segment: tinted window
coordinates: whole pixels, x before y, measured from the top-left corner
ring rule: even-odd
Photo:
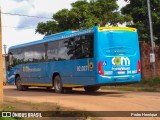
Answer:
[[[69,39],[67,39],[59,41],[58,55],[58,60],[68,60],[72,58],[73,54],[74,53],[70,53],[70,50],[69,52],[71,41],[70,43]]]
[[[94,35],[92,34],[88,35],[86,37],[87,42],[86,43],[88,44],[86,44],[88,47],[88,49],[86,49],[87,53],[90,58],[93,58],[94,56]]]
[[[34,45],[22,48],[20,48],[12,50],[10,51],[14,54],[12,56],[13,60],[13,64],[14,66],[18,64],[34,62],[41,62],[46,60],[51,61],[66,60],[75,59],[90,58],[94,57],[94,35],[92,34],[86,34],[88,35],[83,35],[70,38],[62,40],[51,42],[43,44]]]
[[[88,34],[90,35],[84,35],[76,37],[75,38],[75,57],[76,59],[85,58],[92,58],[93,56],[94,40],[93,34]]]
[[[10,60],[11,63],[9,63],[13,65],[13,66],[23,63],[24,58],[23,60],[24,57],[23,50],[19,48],[19,49],[10,50],[11,55],[10,53],[10,59],[12,59],[12,63]]]
[[[30,47],[25,47],[24,50],[24,63],[28,63],[33,62],[34,52],[34,47],[32,46],[28,46]]]
[[[50,61],[57,61],[58,59],[58,52],[59,42],[57,41],[52,42],[48,43],[48,48],[47,53],[49,62]]]
[[[65,44],[67,47],[67,54],[69,57],[69,59],[74,59],[75,57],[75,43],[74,38],[72,38],[68,39],[66,42],[65,40]]]
[[[39,45],[34,45],[33,48],[34,48],[33,57],[33,62],[43,62],[45,59],[45,48],[44,44],[37,44]]]

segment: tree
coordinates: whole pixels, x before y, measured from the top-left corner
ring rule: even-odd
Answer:
[[[129,18],[123,14],[122,16],[118,10],[118,6],[116,2],[118,0],[90,0],[89,2],[86,0],[80,0],[71,4],[72,8],[73,9],[67,10],[69,9],[63,9],[54,14],[53,15],[53,21],[48,21],[45,23],[42,22],[38,24],[36,31],[37,32],[41,34],[47,35],[62,31],[69,30],[85,29],[88,28],[93,27],[95,23],[98,23],[104,26],[105,25],[107,24],[112,25],[117,25],[118,23],[122,23]]]
[[[38,23],[38,28],[37,26],[36,32],[37,32],[44,35],[49,35],[57,32],[61,30],[59,29],[58,29],[56,21],[48,21],[45,23],[42,22]]]
[[[128,26],[132,26],[137,28],[138,29],[139,37],[141,41],[148,41],[150,40],[149,33],[149,26],[148,13],[147,4],[147,0],[124,0],[129,2],[130,3],[121,9],[123,15],[125,15],[132,18],[132,23],[130,24],[128,24]],[[156,43],[160,43],[160,0],[151,0],[151,11],[152,19],[154,39]]]

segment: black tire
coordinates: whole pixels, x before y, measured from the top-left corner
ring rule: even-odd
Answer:
[[[95,91],[99,90],[100,86],[88,86],[84,87],[84,90],[87,92],[97,92]]]
[[[63,92],[66,93],[72,93],[72,88],[70,87],[65,87],[64,89],[63,87]]]
[[[51,87],[46,87],[47,90],[51,90],[53,88]]]
[[[17,90],[22,91],[24,91],[28,89],[28,86],[23,86],[22,83],[21,78],[18,76],[16,79],[16,84]]]
[[[59,75],[56,75],[54,79],[54,88],[56,93],[63,93],[64,91],[63,90],[63,86],[62,81]]]

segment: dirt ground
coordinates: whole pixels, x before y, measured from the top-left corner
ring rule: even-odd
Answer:
[[[66,107],[80,110],[85,111],[160,111],[160,93],[146,92],[119,91],[115,90],[99,90],[98,92],[89,94],[85,93],[82,89],[76,89],[72,92],[74,93],[66,94],[58,94],[53,91],[55,90],[47,90],[44,88],[31,88],[27,91],[17,91],[15,87],[16,86],[6,86],[5,85],[4,90],[5,99],[10,99],[10,98],[27,102],[40,103],[44,103],[57,104],[63,107]],[[112,120],[125,120],[123,119],[132,120],[160,120],[160,118],[158,117],[153,117],[155,118],[150,117],[146,118],[147,117],[140,117],[142,118],[136,117],[120,117],[122,118],[116,117],[101,117],[101,119]],[[27,106],[22,109],[27,110]]]

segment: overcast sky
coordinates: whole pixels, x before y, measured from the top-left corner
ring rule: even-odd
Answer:
[[[0,0],[1,10],[2,14],[2,44],[5,45],[3,44],[7,45],[7,49],[8,48],[11,46],[24,43],[29,42],[36,40],[42,39],[43,37],[44,36],[37,33],[35,35],[35,30],[38,23],[41,22],[49,21],[51,19],[46,19],[48,18],[52,18],[53,13],[55,13],[59,10],[63,9],[64,8],[70,9],[71,7],[71,5],[70,4],[78,0]],[[45,18],[41,18],[29,17],[12,15],[4,14],[5,13],[10,13],[27,15],[32,16],[36,16],[45,17]],[[125,0],[119,0],[117,4],[121,7],[125,5],[126,3],[123,1]]]

